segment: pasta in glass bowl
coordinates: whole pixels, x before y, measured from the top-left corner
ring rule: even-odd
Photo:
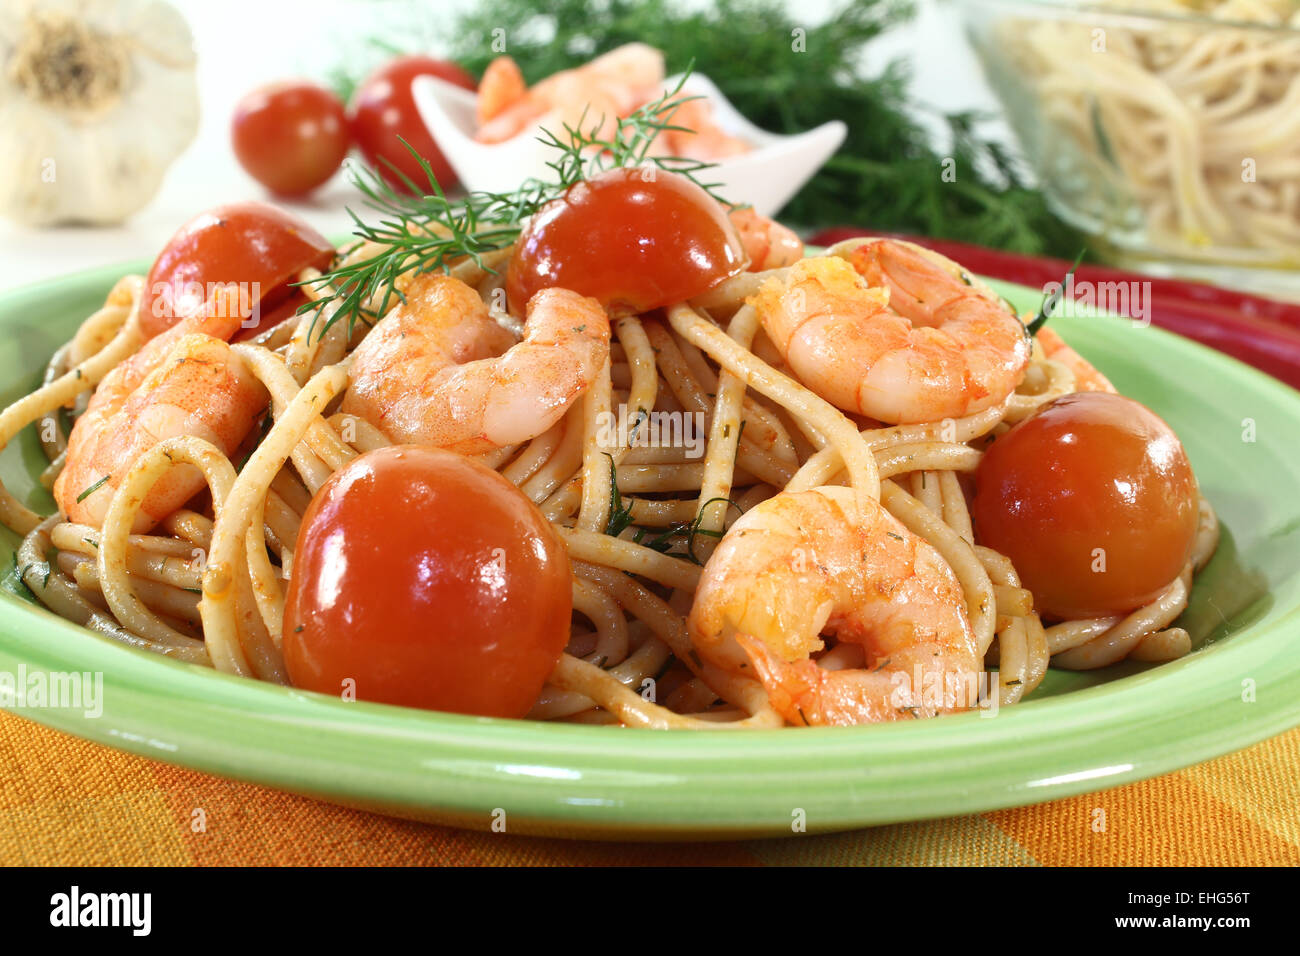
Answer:
[[[968,34],[1056,213],[1093,237],[1094,248],[1113,261],[1130,267],[1198,276],[1287,297],[1300,297],[1300,5],[1288,0],[973,0],[963,5]]]

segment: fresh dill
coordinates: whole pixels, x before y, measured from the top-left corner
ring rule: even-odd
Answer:
[[[1087,249],[1081,249],[1062,282],[1050,292],[1045,293],[1036,316],[1026,327],[1027,334],[1032,338],[1048,321],[1058,305],[1065,292],[1065,288],[1082,260]]]
[[[693,62],[752,124],[781,134],[802,133],[832,119],[849,124],[845,143],[781,212],[782,221],[813,227],[852,225],[967,241],[1027,254],[1069,256],[1078,247],[1079,233],[1052,214],[1041,191],[1026,181],[1022,168],[998,142],[983,133],[985,116],[971,112],[942,115],[910,94],[906,65],[894,62],[882,70],[866,70],[868,45],[911,19],[915,6],[907,0],[839,0],[820,21],[785,0],[718,0],[709,4],[689,4],[676,0],[556,0],[541,6],[529,0],[482,0],[469,6],[441,38],[449,57],[477,76],[500,51],[492,42],[502,24],[510,24],[509,51],[531,84],[629,42],[641,42],[664,51],[669,75]],[[949,135],[935,143],[928,120],[937,120]],[[394,38],[413,53],[422,38]]]
[[[252,446],[236,468],[237,473],[242,472],[257,449],[269,433],[274,421],[272,406],[268,404],[263,413],[259,426],[259,435],[256,443]]]
[[[299,307],[299,313],[313,312],[310,335],[321,336],[338,320],[345,320],[350,333],[358,321],[371,324],[403,298],[399,285],[404,276],[449,269],[452,264],[468,260],[490,272],[496,271],[484,263],[483,255],[506,248],[519,238],[526,220],[577,183],[614,168],[633,167],[656,168],[688,177],[717,200],[716,185],[700,177],[712,164],[681,157],[650,155],[652,142],[664,131],[683,129],[671,119],[683,103],[695,98],[682,93],[689,71],[676,86],[617,121],[607,138],[599,135],[606,117],[583,115],[573,127],[565,123],[559,132],[543,129],[538,140],[556,151],[556,158],[548,163],[553,180],[526,179],[514,192],[475,191],[453,200],[444,193],[428,161],[406,142],[402,142],[418,162],[428,183],[418,185],[389,164],[408,189],[401,193],[373,169],[350,166],[351,177],[363,196],[363,204],[378,216],[371,222],[349,208],[356,242],[346,250],[351,253],[373,246],[378,251],[356,258],[346,255],[331,269],[300,284],[314,287],[313,300]]]
[[[96,491],[107,482],[111,479],[111,475],[105,475],[82,491],[76,499],[76,503],[80,503]]]
[[[630,505],[624,508],[617,480],[617,469],[612,455],[605,453],[609,459],[610,475],[610,507],[605,532],[607,536],[618,537],[632,522],[632,510]]]
[[[633,539],[636,543],[669,556],[684,559],[696,564],[702,564],[695,550],[695,541],[698,535],[718,539],[724,537],[722,532],[701,527],[707,509],[716,502],[724,502],[729,506],[740,510],[740,506],[731,498],[715,497],[706,501],[692,521],[675,523],[651,538],[649,529],[639,527]],[[685,549],[678,552],[672,549],[679,545]]]

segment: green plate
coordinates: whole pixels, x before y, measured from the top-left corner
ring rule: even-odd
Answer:
[[[401,816],[482,828],[503,817],[509,832],[643,839],[718,838],[789,834],[797,818],[813,833],[1035,803],[1148,777],[1246,746],[1300,722],[1300,394],[1230,359],[1188,341],[1115,318],[1060,317],[1056,327],[1124,391],[1150,405],[1177,429],[1226,530],[1218,554],[1198,580],[1182,624],[1192,633],[1198,649],[1182,660],[1157,666],[1126,664],[1087,674],[1053,673],[1026,702],[989,717],[974,713],[886,726],[739,732],[661,732],[473,718],[340,700],[175,663],[101,639],[36,606],[9,571],[0,600],[0,671],[103,673],[102,714],[89,717],[83,709],[27,708],[31,719],[113,747],[196,769]],[[123,267],[48,282],[0,295],[0,399],[7,404],[34,385],[49,355],[99,303]],[[0,458],[0,470],[9,488],[42,511],[52,504],[34,480],[45,462],[30,428]],[[1019,308],[1035,309],[1039,292],[999,284]],[[4,565],[18,540],[3,532]]]

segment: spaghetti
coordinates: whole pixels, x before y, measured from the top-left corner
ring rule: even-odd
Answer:
[[[1045,168],[1056,169],[1081,157],[1090,176],[1080,178],[1068,205],[1088,211],[1100,197],[1121,194],[1133,214],[1109,227],[1141,229],[1142,247],[1212,262],[1249,264],[1259,259],[1293,268],[1300,254],[1300,13],[1290,0],[1141,0],[1137,2],[1103,1],[1100,13],[1085,22],[1065,16],[1004,23],[989,40],[990,68],[998,80],[1013,88],[1028,80],[1041,105],[1043,128],[1025,131],[1046,154],[1066,148],[1072,155],[1046,155]],[[1100,207],[1092,214],[1105,220],[1114,214]]]

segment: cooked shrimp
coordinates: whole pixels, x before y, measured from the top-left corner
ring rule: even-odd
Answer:
[[[597,77],[574,70],[568,70],[554,75],[505,105],[491,118],[482,122],[474,137],[482,143],[498,143],[518,136],[538,124],[559,134],[566,126],[602,138],[611,135],[621,113],[619,104],[631,98],[631,93]]]
[[[805,259],[796,263],[784,277],[769,279],[749,301],[757,310],[769,337],[802,381],[824,398],[842,408],[888,423],[928,422],[970,415],[1003,401],[1023,379],[1031,348],[1022,322],[990,291],[971,283],[954,263],[907,242],[875,239],[853,250],[848,261],[834,256]]]
[[[657,95],[665,75],[665,64],[663,52],[645,43],[631,42],[620,46],[597,57],[577,70],[600,78],[613,86],[626,90],[631,95],[621,106],[626,112],[630,112],[643,102]]]
[[[730,673],[759,676],[775,708],[790,724],[837,725],[869,723],[963,709],[974,702],[966,692],[979,673],[976,637],[968,620],[963,592],[952,570],[931,546],[913,534],[878,503],[846,487],[823,487],[801,492],[785,492],[755,506],[733,524],[705,567],[688,621],[692,642],[702,658]],[[825,670],[811,656],[824,647],[823,633],[862,647],[866,661],[864,669]],[[909,686],[917,679],[943,688],[942,699],[917,700],[922,688]]]
[[[1035,336],[1047,359],[1063,364],[1073,372],[1075,376],[1077,390],[1117,393],[1117,389],[1113,385],[1105,376],[1064,341],[1052,328],[1046,326],[1039,329]]]
[[[425,444],[472,455],[534,438],[551,428],[591,383],[609,354],[610,330],[607,315],[596,301],[562,289],[541,290],[529,302],[522,341],[496,323],[475,291],[463,282],[443,275],[428,274],[418,278],[407,291],[406,301],[387,315],[354,350],[350,384],[341,411],[361,417],[396,442]]]
[[[737,229],[743,246],[750,260],[748,270],[754,272],[789,266],[805,257],[803,241],[790,229],[765,216],[758,214],[751,206],[732,209],[729,215],[732,223]]]
[[[499,57],[490,64],[479,87],[477,141],[493,144],[511,139],[538,124],[559,134],[565,125],[603,138],[611,134],[618,118],[625,116],[656,95],[664,76],[663,53],[644,44],[632,43],[621,46],[580,67],[558,72],[527,89],[516,64],[508,57]]]
[[[206,439],[230,456],[240,446],[269,400],[265,389],[223,340],[200,333],[189,333],[177,338],[160,336],[169,347],[164,351],[147,348],[118,366],[101,381],[85,412],[76,422],[68,442],[66,465],[53,486],[57,504],[70,521],[100,527],[113,498],[112,492],[139,457],[164,439],[187,435]],[[205,486],[201,473],[191,465],[173,468],[148,493],[132,527],[137,534],[145,531],[183,505]]]
[[[679,102],[670,117],[672,125],[684,129],[670,129],[664,134],[670,146],[673,155],[709,162],[749,152],[754,148],[746,141],[728,133],[717,123],[711,102],[705,98],[689,97]]]
[[[487,67],[478,86],[477,117],[480,126],[484,125],[524,98],[527,93],[527,88],[519,67],[512,57],[504,55],[496,58]]]
[[[66,463],[52,490],[61,511],[72,521],[100,527],[120,479],[141,455],[164,439],[180,435],[197,435],[231,455],[251,430],[258,414],[269,403],[266,391],[225,342],[242,326],[236,291],[222,287],[203,306],[148,342],[103,377],[68,437]],[[196,468],[180,467],[171,471],[147,496],[133,526],[136,533],[147,530],[202,489],[204,482]]]

